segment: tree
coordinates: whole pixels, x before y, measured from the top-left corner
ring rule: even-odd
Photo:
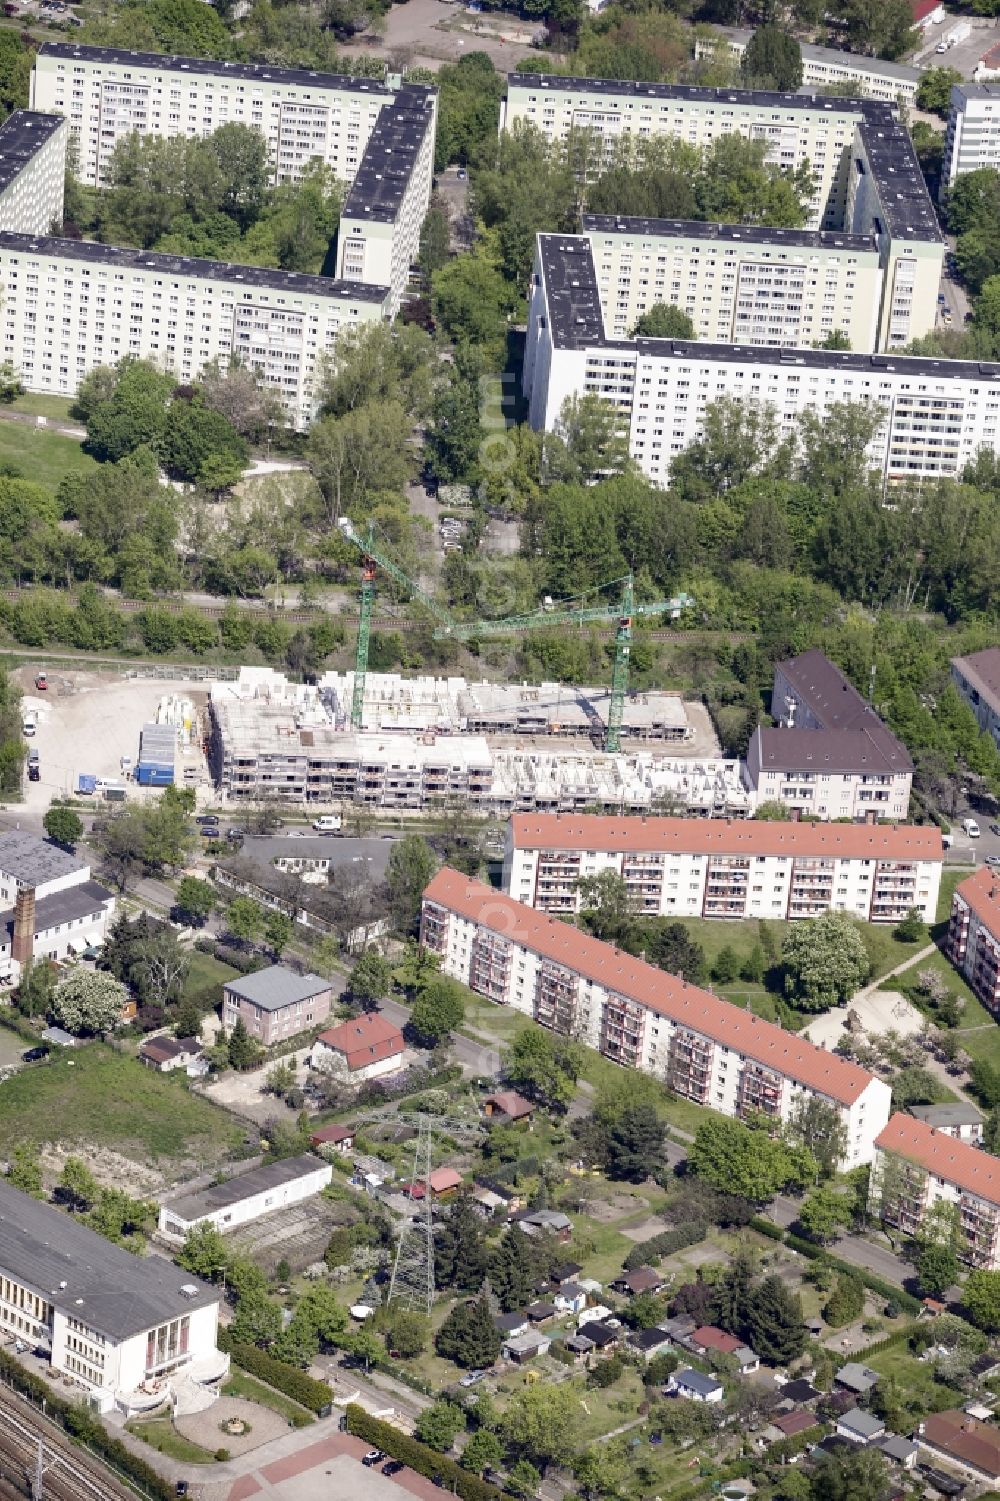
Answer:
[[[159,443],[159,452],[165,469],[171,477],[189,483],[200,483],[206,488],[217,492],[238,482],[249,458],[249,451],[245,441],[224,416],[197,400],[174,399],[169,407]]]
[[[786,1138],[793,1144],[806,1148],[815,1158],[824,1177],[833,1177],[848,1152],[848,1135],[842,1112],[836,1105],[815,1095],[801,1094],[794,1105],[785,1129]]]
[[[513,1393],[502,1417],[502,1435],[519,1456],[542,1468],[549,1464],[569,1464],[579,1448],[580,1417],[578,1396],[569,1383],[555,1384],[540,1383]]]
[[[576,1083],[583,1061],[583,1053],[578,1044],[555,1036],[538,1028],[527,1028],[518,1034],[504,1058],[504,1066],[511,1083],[534,1099],[558,1110],[565,1110],[576,1093]]]
[[[422,1046],[433,1048],[450,1039],[452,1033],[461,1023],[464,1013],[464,1004],[462,992],[457,982],[443,975],[434,975],[425,984],[418,995],[411,1010],[409,1028]]]
[[[123,1025],[125,1008],[130,997],[127,987],[108,973],[74,969],[57,986],[53,995],[53,1011],[58,1022],[75,1035],[95,1035],[113,1031]]]
[[[624,878],[616,870],[606,869],[595,875],[583,877],[577,883],[582,906],[581,919],[593,935],[601,941],[626,946],[626,941],[636,927],[636,908]]]
[[[949,113],[952,87],[962,81],[962,74],[952,67],[941,66],[927,68],[921,75],[916,94],[916,105],[927,112],[937,114],[946,119]]]
[[[459,1405],[446,1399],[439,1399],[421,1412],[415,1426],[415,1435],[422,1442],[441,1453],[451,1449],[458,1434],[465,1426],[465,1414]]]
[[[960,1269],[959,1261],[955,1252],[950,1246],[941,1244],[929,1244],[921,1253],[917,1264],[919,1285],[925,1296],[940,1298],[957,1282]]]
[[[865,1291],[860,1278],[852,1274],[842,1273],[838,1278],[836,1285],[827,1302],[823,1312],[824,1319],[833,1328],[842,1327],[860,1316],[863,1311]]]
[[[58,1196],[75,1212],[88,1212],[100,1197],[100,1187],[91,1170],[81,1158],[73,1156],[66,1159],[58,1184]]]
[[[824,1187],[816,1190],[806,1198],[799,1213],[799,1222],[808,1236],[822,1244],[834,1240],[841,1229],[849,1225],[853,1218],[853,1202],[850,1196],[841,1193],[831,1187]]]
[[[490,1285],[502,1311],[510,1312],[524,1308],[532,1299],[534,1287],[539,1275],[535,1249],[526,1235],[516,1226],[511,1226],[504,1234],[494,1251],[489,1263],[489,1275]]]
[[[771,88],[784,92],[793,92],[801,86],[803,72],[801,51],[798,43],[788,30],[778,24],[767,24],[758,28],[748,42],[741,60],[741,74],[748,87]]]
[[[22,968],[19,982],[15,995],[16,1008],[26,1017],[45,1016],[50,1012],[52,995],[59,973],[52,961],[28,959]]]
[[[78,814],[71,808],[54,805],[44,814],[43,823],[46,834],[56,843],[73,848],[82,837],[84,832],[84,825]]]
[[[628,444],[627,431],[620,413],[613,404],[594,394],[568,395],[562,406],[552,432],[543,436],[542,472],[549,482],[589,483],[603,476],[623,473],[628,463]]]
[[[176,1255],[176,1260],[180,1266],[207,1281],[214,1281],[217,1273],[221,1272],[231,1259],[229,1244],[214,1226],[206,1222],[197,1225],[188,1231],[183,1245]]]
[[[435,1345],[438,1354],[466,1369],[482,1369],[490,1367],[498,1357],[502,1342],[487,1301],[483,1297],[473,1301],[455,1304],[436,1336]]]
[[[877,1450],[853,1446],[825,1457],[817,1467],[812,1480],[812,1495],[815,1501],[882,1501],[887,1492],[888,1473],[884,1458]]]
[[[640,1183],[655,1172],[661,1161],[665,1136],[665,1128],[654,1107],[640,1100],[626,1108],[612,1127],[608,1138],[607,1149],[608,1172],[612,1179]]]
[[[229,905],[225,916],[226,928],[233,937],[246,944],[254,942],[262,933],[264,922],[264,913],[260,906],[249,897],[238,897]]]
[[[9,1166],[7,1181],[14,1187],[34,1197],[41,1197],[43,1185],[42,1173],[35,1146],[20,1142],[14,1149]]]
[[[777,1273],[763,1279],[749,1294],[745,1324],[746,1336],[753,1349],[765,1360],[774,1364],[785,1364],[802,1355],[808,1335],[803,1322],[801,1302],[798,1293],[793,1293]]]
[[[463,1468],[480,1475],[499,1466],[503,1457],[503,1446],[496,1434],[485,1428],[479,1428],[471,1437],[463,1450],[459,1461]]]
[[[260,1046],[249,1034],[242,1017],[238,1016],[227,1042],[227,1050],[229,1063],[235,1070],[242,1071],[252,1067],[257,1063],[260,1053]]]
[[[696,335],[695,326],[689,315],[674,304],[657,303],[639,317],[632,331],[632,337],[643,337],[693,340]]]
[[[427,1319],[416,1311],[398,1307],[387,1309],[381,1326],[384,1333],[387,1347],[392,1354],[404,1359],[412,1359],[421,1354],[426,1346],[428,1331]]]
[[[437,861],[427,841],[421,835],[411,834],[393,844],[387,867],[386,878],[392,914],[398,931],[403,934],[413,933],[418,929],[423,892],[435,872]]]
[[[489,1254],[486,1244],[483,1222],[473,1205],[470,1189],[461,1189],[452,1202],[447,1216],[437,1229],[434,1248],[435,1283],[438,1288],[456,1288],[461,1291],[471,1291],[480,1287],[486,1274]]]
[[[723,1192],[735,1193],[757,1204],[766,1203],[784,1187],[804,1187],[816,1178],[816,1161],[805,1148],[792,1146],[780,1140],[771,1140],[764,1132],[752,1130],[739,1121],[720,1117],[704,1121],[698,1128],[688,1159],[689,1169]]]
[[[364,1010],[376,1009],[378,1000],[387,995],[391,986],[392,970],[387,960],[374,949],[365,949],[354,964],[348,984],[351,999],[361,1005]]]
[[[217,904],[217,896],[211,882],[194,877],[184,876],[177,886],[177,907],[179,911],[188,922],[195,925],[201,925],[214,910]]]
[[[782,948],[786,992],[798,1008],[808,1011],[821,1011],[845,1002],[864,984],[871,972],[871,966],[858,925],[846,913],[832,910],[815,919],[796,923],[789,932]]]
[[[988,1333],[1000,1332],[1000,1271],[973,1270],[968,1277],[964,1287],[962,1300],[968,1316],[974,1325]]]
[[[280,911],[269,911],[265,917],[263,927],[263,934],[265,941],[272,951],[277,961],[292,937],[293,927],[292,919],[285,913]]]

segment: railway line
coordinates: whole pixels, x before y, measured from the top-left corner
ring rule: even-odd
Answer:
[[[89,1455],[72,1445],[53,1424],[23,1400],[4,1389],[0,1394],[0,1486],[0,1497],[25,1497],[35,1501],[136,1501],[137,1492],[127,1488],[110,1472]],[[36,1492],[35,1485],[39,1438],[42,1442],[42,1489],[40,1497]]]

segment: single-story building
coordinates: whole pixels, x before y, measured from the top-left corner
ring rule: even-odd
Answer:
[[[583,1270],[581,1263],[566,1262],[559,1265],[552,1271],[550,1281],[557,1287],[569,1282],[578,1280],[579,1273]]]
[[[599,1351],[605,1352],[617,1347],[620,1340],[621,1330],[603,1321],[587,1321],[578,1325],[577,1333],[585,1335]]]
[[[162,1232],[183,1237],[197,1224],[209,1223],[221,1231],[232,1229],[317,1194],[331,1182],[333,1166],[310,1153],[304,1155],[272,1162],[198,1192],[163,1204],[159,1216],[159,1227]]]
[[[803,1378],[797,1378],[780,1384],[780,1391],[782,1399],[801,1406],[817,1401],[822,1394],[819,1389]]]
[[[576,1356],[578,1361],[583,1360],[594,1351],[595,1347],[594,1341],[584,1334],[579,1333],[568,1335],[564,1342],[564,1348]]]
[[[918,1452],[918,1445],[914,1440],[898,1435],[890,1434],[878,1442],[876,1446],[886,1457],[891,1463],[896,1464],[907,1470],[915,1468]]]
[[[502,1356],[513,1363],[522,1364],[548,1352],[551,1344],[550,1338],[533,1329],[525,1334],[508,1338],[502,1346]]]
[[[553,1303],[544,1301],[537,1301],[528,1306],[526,1311],[528,1319],[534,1324],[539,1324],[556,1317],[559,1312]]]
[[[689,1315],[676,1315],[663,1321],[660,1325],[675,1343],[681,1343],[693,1333],[697,1326],[697,1321]]]
[[[943,1412],[931,1414],[918,1426],[917,1441],[920,1448],[935,1457],[944,1459],[971,1475],[989,1481],[992,1486],[1000,1479],[1000,1430],[958,1410],[947,1410]]]
[[[577,1319],[578,1328],[589,1322],[610,1323],[612,1327],[617,1327],[619,1321],[615,1317],[614,1310],[603,1304],[599,1303],[585,1307],[580,1312]],[[580,1287],[586,1292],[581,1282]]]
[[[867,1395],[880,1379],[878,1373],[860,1363],[852,1362],[847,1362],[836,1372],[835,1379],[836,1384],[858,1395]]]
[[[866,1411],[855,1407],[838,1417],[836,1424],[836,1434],[857,1444],[870,1444],[884,1437],[886,1433],[885,1422]]]
[[[242,1019],[250,1036],[266,1047],[310,1029],[326,1020],[329,1015],[332,999],[331,981],[313,974],[300,975],[285,966],[279,964],[224,982],[222,1020],[227,1033],[232,1030],[238,1019]]]
[[[198,1040],[193,1038],[176,1038],[163,1035],[145,1039],[139,1047],[137,1056],[143,1064],[162,1073],[171,1072],[180,1068],[191,1074],[208,1072],[208,1063],[204,1058],[202,1046]]]
[[[625,1296],[636,1296],[648,1293],[658,1293],[664,1288],[667,1279],[659,1272],[652,1267],[643,1265],[632,1270],[623,1270],[611,1284],[613,1290]]]
[[[473,1187],[471,1197],[473,1209],[484,1219],[488,1220],[508,1213],[508,1204],[504,1198],[493,1190],[477,1184]]]
[[[525,1312],[518,1311],[509,1313],[500,1313],[494,1316],[494,1324],[500,1334],[506,1338],[517,1338],[530,1332],[530,1322]]]
[[[361,1082],[385,1076],[400,1071],[406,1046],[401,1031],[392,1021],[378,1013],[368,1013],[321,1032],[313,1044],[311,1058],[312,1067],[318,1071],[340,1075],[351,1082]]]
[[[52,1025],[45,1028],[41,1034],[41,1040],[55,1046],[71,1048],[78,1046],[78,1039],[63,1028],[56,1025]]]
[[[782,1413],[774,1417],[764,1431],[763,1436],[768,1443],[774,1443],[790,1438],[817,1426],[818,1420],[814,1414],[799,1409]]]
[[[329,1125],[318,1128],[310,1134],[310,1145],[318,1150],[330,1149],[340,1155],[348,1155],[354,1150],[355,1128],[341,1125]]]
[[[504,1090],[492,1094],[486,1097],[483,1103],[483,1112],[486,1118],[501,1123],[512,1123],[531,1120],[536,1106],[513,1090]]]
[[[627,1344],[639,1354],[644,1360],[649,1361],[671,1349],[672,1343],[670,1336],[661,1328],[649,1328],[636,1331],[628,1336]]]
[[[724,1396],[724,1387],[718,1379],[691,1368],[683,1368],[671,1374],[666,1385],[666,1392],[695,1401],[706,1403],[716,1403],[722,1401]]]
[[[432,1170],[427,1181],[433,1199],[439,1199],[452,1196],[458,1189],[462,1187],[463,1181],[461,1174],[451,1167],[440,1167]]]
[[[1000,1368],[1000,1355],[994,1352],[987,1351],[973,1361],[970,1367],[970,1374],[979,1381],[985,1381],[994,1375]]]
[[[587,1294],[579,1285],[573,1282],[566,1282],[554,1295],[553,1302],[557,1310],[562,1313],[578,1314],[586,1308],[587,1302]]]
[[[717,1354],[733,1356],[737,1363],[740,1374],[751,1374],[759,1369],[759,1357],[737,1337],[714,1326],[701,1326],[693,1331],[686,1340],[687,1346],[695,1353],[705,1355]]]
[[[374,1156],[364,1156],[353,1159],[351,1184],[372,1195],[377,1195],[396,1180],[396,1168],[390,1164]]]
[[[984,1130],[984,1115],[970,1102],[954,1101],[946,1104],[910,1105],[906,1111],[916,1119],[939,1131],[956,1139],[974,1145],[982,1145]]]
[[[560,1241],[565,1242],[572,1237],[572,1222],[566,1215],[558,1211],[542,1209],[521,1214],[517,1221],[522,1231],[531,1237],[538,1237],[547,1233],[555,1234]]]

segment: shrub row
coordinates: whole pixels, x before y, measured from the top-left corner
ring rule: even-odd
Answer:
[[[783,1229],[764,1217],[757,1214],[750,1222],[750,1227],[758,1233],[772,1240],[782,1241],[786,1238]]]
[[[785,1237],[785,1243],[791,1248],[813,1260],[821,1260],[833,1270],[857,1278],[870,1290],[894,1303],[904,1312],[913,1315],[919,1314],[922,1306],[920,1300],[899,1287],[840,1258],[832,1255],[819,1246],[789,1232]]]
[[[220,1349],[228,1349],[233,1361],[244,1370],[281,1392],[318,1416],[328,1415],[332,1404],[331,1390],[325,1383],[314,1379],[298,1368],[278,1359],[253,1345],[230,1342],[225,1330],[220,1329],[218,1341]]]
[[[453,1491],[465,1501],[500,1501],[502,1492],[478,1476],[461,1468],[456,1462],[403,1433],[391,1424],[377,1419],[355,1404],[349,1404],[346,1410],[347,1428],[350,1433],[374,1445],[429,1479],[439,1475],[444,1482],[444,1489]]]
[[[667,1256],[700,1242],[706,1235],[708,1226],[701,1222],[686,1222],[638,1244],[628,1253],[623,1263],[625,1270],[633,1270],[642,1265],[653,1264]]]
[[[175,1494],[174,1488],[143,1460],[131,1452],[119,1439],[112,1436],[97,1417],[81,1404],[71,1404],[55,1393],[48,1384],[24,1369],[16,1359],[0,1350],[0,1375],[13,1387],[40,1406],[44,1401],[46,1414],[69,1434],[83,1443],[95,1454],[142,1487],[156,1501],[169,1501]]]

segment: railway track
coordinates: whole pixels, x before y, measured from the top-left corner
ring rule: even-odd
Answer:
[[[35,1498],[34,1482],[38,1457],[38,1443],[42,1439],[42,1495],[46,1501],[136,1501],[137,1493],[127,1488],[93,1458],[73,1446],[54,1425],[23,1400],[5,1390],[0,1393],[0,1479],[8,1496]]]

